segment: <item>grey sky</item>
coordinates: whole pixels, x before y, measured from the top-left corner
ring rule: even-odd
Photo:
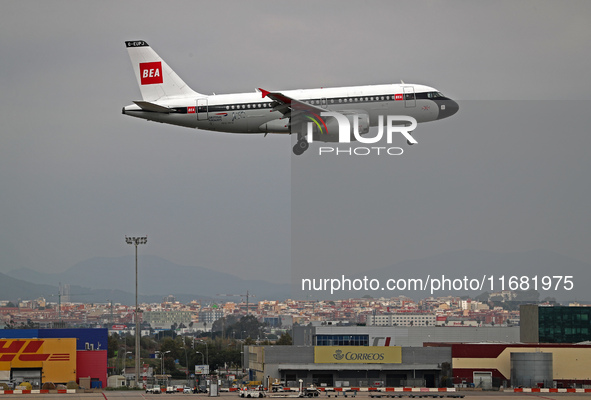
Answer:
[[[507,251],[547,248],[580,260],[589,261],[589,156],[588,111],[591,98],[590,2],[583,1],[376,1],[228,2],[174,1],[82,2],[66,1],[4,1],[0,15],[0,113],[2,124],[0,151],[0,272],[22,267],[58,272],[92,256],[122,256],[133,251],[124,241],[124,235],[149,234],[148,245],[140,251],[186,265],[196,265],[277,282],[289,281],[292,246],[320,236],[332,245],[319,248],[309,244],[307,254],[297,253],[294,268],[351,272],[363,264],[369,269],[462,248]],[[194,90],[207,94],[252,91],[256,87],[283,89],[405,82],[427,84],[462,102],[460,112],[451,119],[419,128],[418,145],[399,158],[346,162],[292,157],[288,137],[219,134],[151,123],[121,115],[120,108],[141,97],[123,41],[145,39]],[[559,102],[560,117],[553,119],[529,102],[514,104],[527,109],[527,121],[508,104],[483,100],[576,100],[567,104]],[[320,196],[330,209],[314,208],[310,214],[299,205],[306,195]],[[361,213],[354,207],[360,202],[369,208]],[[357,215],[359,220],[347,221],[347,214]],[[356,254],[349,243],[359,240]]]

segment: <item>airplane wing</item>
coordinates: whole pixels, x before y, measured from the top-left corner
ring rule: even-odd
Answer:
[[[299,113],[304,112],[313,114],[319,116],[321,112],[329,111],[329,110],[294,99],[279,92],[272,92],[259,88],[263,98],[268,97],[274,101],[273,109],[282,113],[285,117],[290,118],[297,116]]]

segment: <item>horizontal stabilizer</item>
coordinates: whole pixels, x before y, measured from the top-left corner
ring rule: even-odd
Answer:
[[[139,106],[142,110],[161,113],[170,113],[171,109],[167,107],[163,106],[153,103],[145,101],[134,101],[135,104]]]

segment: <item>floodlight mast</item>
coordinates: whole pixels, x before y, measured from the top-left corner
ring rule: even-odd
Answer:
[[[136,328],[135,326],[135,386],[139,388],[140,353],[140,335],[141,333],[139,321],[138,290],[138,245],[145,244],[147,243],[147,236],[135,237],[130,237],[126,236],[125,239],[127,244],[134,245],[135,247],[135,311],[134,315]]]

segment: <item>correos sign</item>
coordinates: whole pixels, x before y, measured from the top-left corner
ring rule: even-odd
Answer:
[[[401,363],[401,347],[397,346],[316,346],[314,349],[314,362],[317,363]]]

